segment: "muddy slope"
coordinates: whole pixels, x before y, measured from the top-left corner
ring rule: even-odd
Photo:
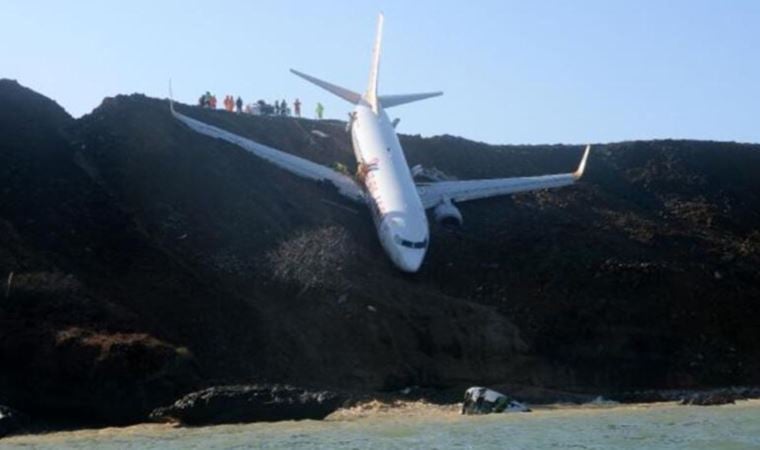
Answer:
[[[192,388],[219,382],[269,381],[368,391],[398,389],[411,384],[432,387],[508,383],[587,391],[748,384],[760,382],[758,337],[760,318],[760,146],[692,141],[635,142],[595,146],[584,182],[561,191],[532,193],[462,205],[465,227],[457,232],[433,227],[430,253],[420,273],[412,277],[397,272],[387,261],[375,239],[368,213],[325,187],[292,177],[228,144],[196,134],[171,117],[166,102],[135,95],[108,99],[89,115],[75,121],[51,101],[8,80],[0,82],[0,277],[15,272],[9,296],[0,295],[0,367],[0,402],[42,414],[105,418],[106,422],[140,420],[147,409]],[[560,146],[496,147],[448,136],[429,138],[402,136],[410,164],[433,166],[460,178],[528,175],[574,169],[581,148]],[[179,106],[187,114],[321,163],[354,165],[343,123],[240,116]],[[325,139],[310,132],[316,129],[330,135]]]

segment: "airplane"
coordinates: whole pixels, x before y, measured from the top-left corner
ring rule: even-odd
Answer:
[[[395,123],[390,121],[385,109],[441,95],[442,91],[400,95],[379,95],[378,90],[378,78],[384,17],[381,12],[378,19],[367,92],[361,94],[292,69],[292,73],[355,105],[349,123],[353,148],[357,162],[357,176],[353,177],[297,156],[281,151],[189,117],[175,111],[170,91],[170,110],[175,117],[197,132],[228,141],[281,168],[305,178],[329,183],[336,187],[339,193],[355,201],[368,204],[381,245],[394,265],[403,272],[413,273],[419,271],[430,242],[426,210],[431,209],[433,218],[440,223],[453,223],[461,226],[463,219],[456,203],[526,191],[560,187],[573,184],[583,175],[591,146],[585,148],[578,167],[574,172],[539,176],[453,181],[441,181],[416,184],[395,131]]]

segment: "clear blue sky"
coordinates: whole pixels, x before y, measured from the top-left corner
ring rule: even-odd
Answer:
[[[358,91],[365,90],[377,12],[384,11],[386,22],[380,81],[381,94],[444,90],[443,97],[389,110],[392,117],[401,117],[400,132],[430,135],[447,133],[492,143],[582,143],[672,137],[760,142],[760,0],[512,1],[206,1],[56,1],[4,0],[0,6],[0,77],[12,78],[54,99],[76,117],[89,112],[106,96],[136,92],[165,98],[168,78],[173,78],[175,98],[192,103],[207,89],[220,96],[230,92],[247,100],[301,99],[310,115],[316,101],[323,101],[328,117],[345,118],[349,105],[288,73],[292,67]]]

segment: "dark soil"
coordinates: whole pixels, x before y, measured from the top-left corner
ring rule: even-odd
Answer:
[[[75,121],[53,102],[11,81],[1,80],[0,91],[0,402],[39,418],[95,423],[129,423],[146,419],[148,412],[194,390],[217,384],[286,383],[308,387],[366,392],[391,392],[408,386],[447,391],[475,385],[517,385],[536,392],[614,393],[648,389],[691,389],[760,383],[760,145],[688,141],[628,142],[594,146],[584,180],[574,187],[461,204],[465,228],[453,231],[433,225],[430,253],[419,274],[409,276],[394,270],[377,242],[368,212],[325,187],[294,177],[232,145],[196,134],[170,116],[167,102],[138,95],[111,97],[89,115]],[[410,163],[436,167],[458,178],[516,176],[575,170],[582,148],[571,146],[491,146],[454,137],[401,136]],[[238,115],[178,105],[181,112],[323,164],[355,166],[343,123]],[[331,136],[323,139],[311,133],[315,128]]]

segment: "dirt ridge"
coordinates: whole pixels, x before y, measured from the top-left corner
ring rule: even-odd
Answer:
[[[0,298],[0,367],[0,402],[34,415],[111,423],[142,421],[149,411],[188,392],[215,384],[268,382],[368,392],[392,392],[410,386],[446,390],[474,384],[511,384],[568,392],[625,392],[638,389],[686,389],[759,384],[760,289],[760,145],[682,140],[627,142],[594,146],[584,181],[564,190],[523,194],[462,205],[465,227],[455,232],[433,225],[430,253],[419,275],[401,275],[386,261],[373,233],[369,215],[328,189],[294,177],[229,144],[198,135],[172,118],[166,101],[136,95],[111,97],[89,114],[75,121],[52,101],[11,81],[1,80],[0,97],[0,280],[15,273],[8,298]],[[434,167],[459,178],[525,175],[573,170],[582,148],[575,146],[492,146],[450,136],[424,137],[405,135],[400,137],[410,163]],[[177,105],[181,112],[320,163],[353,166],[350,141],[341,122],[246,116]]]

